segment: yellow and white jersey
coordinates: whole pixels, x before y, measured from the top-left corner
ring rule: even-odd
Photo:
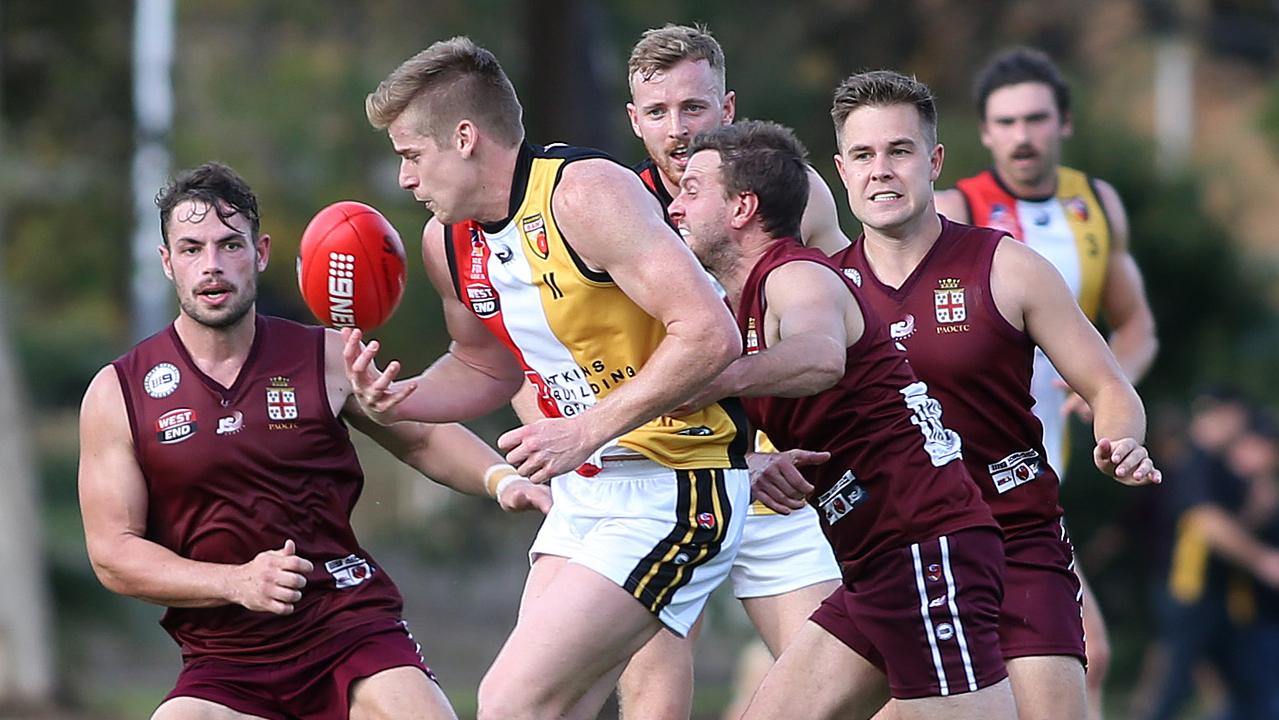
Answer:
[[[971,224],[1002,230],[1033,248],[1055,266],[1067,283],[1085,314],[1095,322],[1098,316],[1110,257],[1111,231],[1093,179],[1078,170],[1059,166],[1056,192],[1048,197],[1026,198],[1015,196],[990,169],[956,183],[968,206]],[[1063,477],[1068,453],[1068,419],[1061,416],[1067,393],[1059,384],[1062,378],[1041,350],[1036,349],[1031,391],[1036,400],[1033,410],[1044,426],[1044,444],[1050,465]]]
[[[538,390],[540,410],[546,417],[573,417],[582,413],[638,374],[665,336],[664,326],[634,303],[607,274],[587,267],[558,228],[552,209],[552,196],[566,165],[577,160],[608,157],[596,151],[566,146],[539,147],[526,143],[521,148],[512,185],[509,218],[489,225],[471,221],[445,226],[446,251],[457,296],[517,356],[531,384]],[[681,469],[743,467],[748,438],[745,416],[736,400],[727,400],[682,418],[659,417],[605,445],[594,458],[627,450],[641,454],[666,467]]]

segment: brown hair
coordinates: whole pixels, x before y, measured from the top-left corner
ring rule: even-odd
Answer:
[[[159,212],[160,226],[163,242],[167,248],[169,241],[167,223],[175,207],[185,200],[197,200],[209,205],[228,228],[230,218],[237,214],[242,215],[250,224],[250,240],[256,242],[259,236],[260,226],[258,199],[245,180],[229,166],[217,161],[211,161],[179,172],[158,192],[154,200]]]
[[[848,116],[857,109],[864,107],[881,107],[902,104],[913,105],[918,111],[923,122],[926,141],[935,145],[937,141],[937,112],[933,95],[928,87],[914,78],[893,71],[877,70],[850,75],[835,90],[831,113],[834,123],[837,143],[842,143],[842,131]]]
[[[684,60],[705,60],[716,74],[720,84],[720,91],[725,89],[725,61],[722,48],[704,25],[691,26],[668,24],[665,27],[646,30],[632,50],[628,65],[628,79],[638,73],[647,81],[656,73],[667,70]]]
[[[798,237],[809,194],[808,166],[805,161],[808,152],[790,129],[772,122],[746,120],[697,134],[689,149],[690,156],[702,150],[718,151],[721,160],[720,175],[727,196],[745,192],[755,194],[759,201],[759,213],[765,231],[773,238]]]
[[[990,60],[976,76],[973,93],[979,118],[985,120],[987,100],[993,92],[1003,87],[1024,83],[1043,83],[1051,88],[1059,114],[1063,119],[1070,110],[1071,95],[1069,87],[1057,67],[1048,55],[1041,51],[1026,47],[1014,47],[999,54]]]
[[[523,139],[522,108],[511,83],[494,55],[465,36],[459,36],[447,40],[439,41],[405,61],[388,75],[366,99],[366,113],[370,123],[378,129],[384,129],[406,112],[414,112],[417,127],[439,145],[445,144],[459,121],[469,119],[509,145],[516,145]]]

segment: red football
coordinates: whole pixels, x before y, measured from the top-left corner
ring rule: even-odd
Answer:
[[[402,297],[406,278],[405,250],[398,233],[382,214],[370,206],[354,201],[340,201],[325,207],[309,223],[302,235],[297,263],[298,283],[305,302],[316,317],[324,324],[333,327],[355,327],[368,331],[380,326],[392,315]]]

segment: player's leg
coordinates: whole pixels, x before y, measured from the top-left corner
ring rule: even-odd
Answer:
[[[1076,572],[1080,581],[1083,594],[1083,622],[1086,640],[1087,668],[1085,679],[1087,688],[1088,716],[1090,720],[1103,720],[1103,689],[1110,662],[1111,649],[1108,631],[1099,604],[1084,575],[1076,563]]]
[[[479,720],[563,717],[600,681],[600,669],[618,666],[643,645],[661,627],[653,614],[620,586],[591,569],[572,563],[563,566],[536,599],[530,600],[522,610],[520,620],[479,686]]]
[[[1016,703],[1018,720],[1085,720],[1088,710],[1083,666],[1077,657],[1057,655],[1012,658],[1006,661]]]
[[[722,715],[722,720],[740,720],[744,713],[752,697],[773,665],[775,659],[761,639],[755,638],[739,651],[733,674],[732,698]]]
[[[226,706],[203,699],[192,697],[174,697],[162,703],[152,715],[150,720],[265,720],[262,716],[240,713]]]
[[[789,643],[793,639],[822,601],[838,588],[839,584],[836,580],[826,580],[780,594],[761,597],[743,597],[741,601],[748,615],[773,657],[779,657]]]
[[[939,718],[950,720],[1017,720],[1017,711],[1009,679],[1005,679],[993,685],[971,692],[950,696],[895,700],[897,715],[902,720],[935,720]]]
[[[701,629],[703,618],[699,617],[688,636],[683,638],[665,629],[659,631],[630,659],[620,677],[617,687],[621,716],[625,720],[660,720],[672,718],[687,718],[691,713],[694,682],[694,645]]]
[[[839,639],[815,623],[809,622],[802,627],[768,672],[743,715],[743,720],[774,720],[778,718],[802,718],[816,720],[827,718],[847,718],[858,720],[871,717],[890,695],[885,674]]]
[[[350,691],[350,720],[397,720],[401,718],[420,718],[424,720],[457,720],[450,704],[440,687],[419,668],[403,666],[385,670],[354,682]]]

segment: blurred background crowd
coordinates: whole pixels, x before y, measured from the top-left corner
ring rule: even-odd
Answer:
[[[1014,43],[1039,47],[1057,59],[1073,85],[1075,134],[1065,147],[1065,163],[1112,182],[1128,207],[1135,254],[1159,325],[1160,355],[1139,389],[1151,417],[1151,447],[1167,478],[1159,488],[1126,489],[1090,471],[1086,429],[1080,425],[1063,502],[1076,546],[1109,620],[1113,650],[1107,709],[1116,718],[1222,717],[1248,688],[1279,683],[1279,666],[1255,661],[1279,652],[1279,390],[1273,380],[1279,352],[1279,5],[1277,0],[986,0],[814,0],[798,3],[655,0],[377,0],[365,3],[288,0],[218,2],[4,0],[0,5],[0,574],[0,717],[145,718],[173,681],[179,652],[155,622],[161,610],[113,595],[99,585],[86,560],[76,495],[76,406],[93,372],[173,317],[154,247],[160,242],[152,197],[168,171],[214,158],[229,162],[257,189],[275,257],[263,280],[259,310],[309,320],[296,288],[293,261],[301,231],[314,212],[337,199],[358,199],[380,208],[398,228],[413,259],[426,214],[395,186],[396,159],[364,118],[363,97],[390,68],[435,40],[466,33],[498,54],[523,98],[530,140],[602,147],[628,163],[644,156],[626,121],[626,59],[641,31],[670,22],[705,22],[724,47],[739,117],[771,119],[795,128],[838,199],[846,234],[856,234],[832,163],[831,90],[850,71],[884,67],[912,73],[935,89],[947,161],[939,188],[988,165],[969,88],[973,73],[991,54]],[[469,713],[478,679],[512,624],[536,518],[504,516],[494,502],[454,495],[395,465],[370,444],[360,446],[369,482],[355,517],[359,535],[400,584],[415,633],[459,712]],[[751,635],[730,597],[714,604],[698,655],[698,717],[715,718],[730,694],[735,652]],[[411,262],[407,295],[396,316],[376,334],[409,367],[423,367],[447,342],[436,301],[418,264]],[[499,413],[472,425],[490,441],[516,421]]]

